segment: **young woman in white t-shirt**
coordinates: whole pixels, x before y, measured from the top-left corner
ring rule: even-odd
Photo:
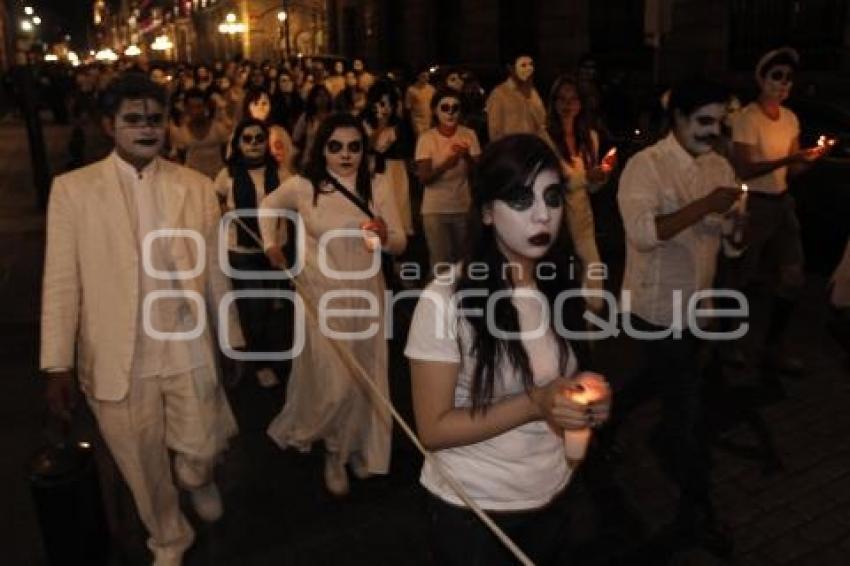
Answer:
[[[552,563],[564,549],[568,520],[563,493],[573,471],[564,451],[563,431],[597,426],[607,420],[611,395],[585,406],[570,401],[569,389],[576,389],[579,366],[576,351],[556,328],[580,329],[581,300],[555,301],[559,293],[578,286],[569,267],[569,242],[561,228],[566,188],[557,157],[545,142],[533,135],[521,134],[503,138],[486,149],[477,168],[473,190],[475,218],[469,254],[453,273],[436,278],[421,297],[411,325],[406,352],[411,364],[414,411],[420,439],[477,505],[484,509],[536,564]],[[427,491],[433,553],[439,564],[513,564],[511,556],[427,461],[420,478]]]

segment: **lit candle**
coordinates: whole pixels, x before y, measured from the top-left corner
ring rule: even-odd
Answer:
[[[747,212],[748,186],[742,183],[740,187],[741,193],[737,204],[738,210],[737,218],[733,216],[734,228],[732,239],[735,245],[740,245],[743,240],[743,222]]]
[[[607,395],[608,389],[607,383],[598,375],[587,373],[581,375],[578,380],[578,387],[567,391],[566,393],[572,401],[581,405],[585,405],[603,398]],[[564,442],[567,461],[574,464],[584,459],[588,443],[591,436],[591,429],[589,427],[582,429],[564,431]]]
[[[609,150],[602,159],[600,165],[601,169],[607,173],[611,171],[614,167],[616,163],[617,155],[617,148],[615,147]]]
[[[821,135],[818,139],[817,144],[820,147],[824,147],[827,143],[827,139],[825,135]]]
[[[367,250],[372,252],[381,248],[381,241],[379,236],[374,230],[376,224],[373,220],[369,220],[362,223],[360,227],[363,233],[364,243]]]
[[[742,215],[746,213],[747,209],[748,193],[748,187],[745,183],[741,184],[741,188],[742,194],[740,198],[740,211]]]

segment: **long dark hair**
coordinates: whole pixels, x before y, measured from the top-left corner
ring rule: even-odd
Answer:
[[[594,148],[591,133],[591,120],[584,100],[580,93],[577,80],[569,75],[561,75],[555,80],[549,93],[547,108],[547,130],[562,157],[567,160],[577,156],[572,155],[567,144],[562,121],[556,109],[556,100],[560,89],[565,85],[571,85],[574,89],[581,102],[581,109],[575,119],[574,129],[576,149],[587,170],[595,166],[598,159],[596,153],[599,148]]]
[[[257,208],[256,189],[249,173],[249,165],[246,161],[240,146],[240,139],[245,129],[254,126],[259,127],[265,136],[266,140],[266,150],[263,162],[254,168],[264,167],[264,191],[267,195],[280,184],[278,165],[269,149],[269,130],[265,122],[252,118],[245,118],[237,125],[230,143],[230,156],[227,161],[227,170],[233,182],[233,199],[237,209],[246,209]],[[237,226],[237,240],[240,245],[252,246],[256,245],[249,233],[241,226]],[[256,234],[260,233],[256,216],[240,216],[240,220]]]
[[[333,107],[333,98],[329,90],[322,84],[316,84],[309,90],[305,103],[305,112],[306,118],[311,119],[317,115],[318,109],[317,99],[322,94],[326,95],[328,102],[328,111],[331,111]]]
[[[558,158],[548,145],[537,136],[528,134],[515,134],[490,144],[482,155],[473,178],[473,206],[470,214],[471,244],[454,291],[483,290],[487,292],[480,297],[474,293],[464,296],[459,303],[464,312],[486,312],[488,298],[498,291],[510,290],[514,287],[508,260],[498,247],[494,227],[482,223],[482,213],[496,201],[504,199],[512,192],[522,188],[530,190],[537,175],[544,170],[554,170],[561,179],[565,195],[567,182],[562,175]],[[485,411],[492,401],[499,368],[504,360],[521,375],[524,389],[528,392],[535,385],[529,357],[521,341],[500,339],[492,334],[485,316],[466,316],[472,331],[471,351],[476,360],[471,385],[472,412]],[[562,226],[550,248],[538,263],[546,262],[554,266],[554,279],[535,278],[538,291],[544,295],[554,321],[554,307],[559,293],[580,286],[570,263],[572,247],[567,230]],[[501,300],[496,303],[491,323],[504,332],[520,332],[519,314],[511,301]],[[563,322],[568,329],[580,330],[581,313],[579,301],[568,300],[564,304]],[[552,330],[558,350],[559,372],[563,375],[569,362],[570,349],[565,338]],[[487,278],[470,278],[466,268],[474,262],[487,264]],[[507,268],[508,277],[502,277]]]
[[[242,115],[246,117],[251,117],[250,110],[250,105],[256,103],[265,95],[269,100],[270,106],[271,109],[271,97],[268,92],[268,91],[262,88],[250,87],[244,97],[242,111]],[[271,111],[267,120],[270,120]]]
[[[375,109],[375,105],[379,103],[384,95],[388,96],[391,108],[389,122],[390,126],[395,126],[399,121],[397,112],[400,101],[399,94],[394,84],[384,78],[374,83],[369,89],[367,93],[367,103],[362,115],[364,121],[373,128],[377,127],[377,118]]]
[[[371,202],[371,178],[366,152],[368,144],[368,139],[360,120],[348,113],[335,113],[326,118],[319,126],[304,173],[305,177],[310,180],[314,191],[314,206],[317,202],[321,192],[333,192],[326,187],[326,182],[330,174],[327,169],[327,164],[324,154],[325,147],[335,130],[345,128],[352,128],[358,131],[362,142],[361,160],[356,174],[356,192],[365,203]]]

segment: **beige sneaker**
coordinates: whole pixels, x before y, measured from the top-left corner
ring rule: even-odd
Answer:
[[[349,492],[349,483],[346,468],[337,453],[326,452],[325,463],[324,476],[327,489],[332,494],[339,497],[346,496]]]
[[[215,482],[211,482],[197,489],[190,490],[191,499],[195,510],[198,516],[203,520],[210,523],[219,520],[223,514],[223,505],[221,499],[220,493]]]

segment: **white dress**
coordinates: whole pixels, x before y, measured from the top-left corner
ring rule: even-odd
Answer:
[[[261,205],[262,209],[289,209],[298,212],[303,220],[306,234],[303,271],[296,278],[296,289],[305,300],[306,308],[317,307],[328,292],[341,291],[342,296],[329,302],[326,309],[365,309],[370,306],[365,299],[352,295],[356,293],[368,293],[375,298],[376,317],[340,318],[327,314],[325,323],[332,331],[349,333],[360,332],[376,326],[378,332],[365,339],[328,338],[308,315],[304,316],[305,347],[294,360],[283,409],[270,424],[267,432],[282,449],[291,446],[303,451],[308,451],[314,441],[323,440],[328,450],[338,453],[344,462],[357,453],[372,474],[387,473],[389,465],[391,434],[391,418],[389,412],[371,398],[370,390],[360,381],[362,377],[351,371],[333,347],[330,340],[349,350],[384,396],[388,397],[388,357],[383,318],[384,279],[380,269],[376,276],[358,280],[342,277],[329,277],[321,271],[318,261],[318,245],[320,238],[330,230],[345,228],[358,230],[368,217],[344,196],[336,191],[320,194],[315,205],[312,183],[301,176],[293,176],[265,198]],[[353,237],[338,237],[329,241],[326,248],[326,268],[348,272],[368,270],[373,260],[360,235]],[[386,221],[389,236],[385,249],[394,254],[401,253],[406,245],[406,238],[390,187],[381,176],[373,180],[372,210]],[[264,239],[273,237],[274,219],[260,219]]]

